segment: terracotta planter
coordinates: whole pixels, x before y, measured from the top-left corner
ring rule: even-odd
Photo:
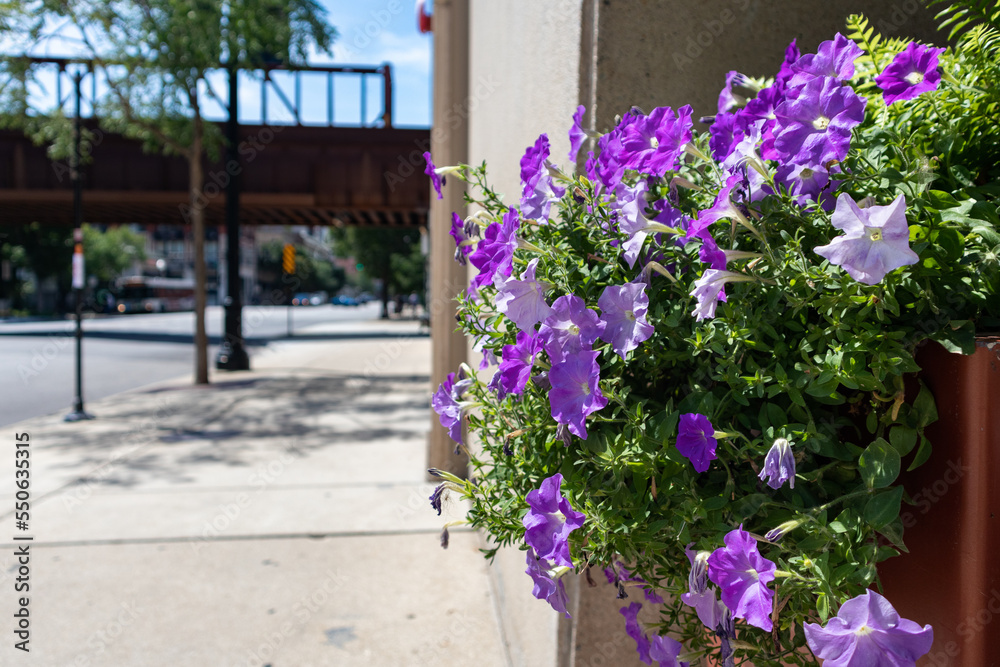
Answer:
[[[903,505],[904,541],[911,552],[885,562],[879,567],[886,595],[903,617],[934,626],[935,640],[932,650],[917,665],[981,667],[1000,666],[1000,654],[994,644],[1000,632],[1000,338],[979,339],[975,355],[950,354],[938,345],[924,347],[917,356],[922,378],[935,396],[940,420],[927,428],[926,435],[933,445],[933,453],[927,463],[913,473],[904,473],[901,480],[916,506]]]

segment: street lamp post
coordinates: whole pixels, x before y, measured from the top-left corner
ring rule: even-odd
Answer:
[[[81,117],[81,90],[82,72],[78,71],[73,76],[75,91],[74,145],[71,157],[71,178],[73,186],[74,250],[72,261],[72,286],[74,294],[75,316],[75,395],[73,411],[64,417],[64,421],[71,422],[93,419],[93,415],[86,412],[84,408],[82,385],[82,304],[83,288],[85,283],[84,272],[82,221],[81,139],[82,128]]]
[[[242,333],[242,282],[240,274],[239,177],[241,171],[238,148],[239,140],[238,105],[238,69],[234,64],[228,68],[229,84],[229,97],[227,130],[226,167],[229,179],[226,189],[225,215],[227,238],[227,294],[224,301],[225,311],[225,334],[216,359],[216,368],[226,370],[250,370],[250,364]]]

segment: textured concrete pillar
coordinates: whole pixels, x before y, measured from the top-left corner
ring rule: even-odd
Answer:
[[[431,135],[431,153],[437,167],[468,161],[469,21],[468,0],[436,0],[433,18],[434,52],[433,128]],[[456,311],[454,297],[467,283],[465,268],[454,261],[454,242],[449,234],[452,211],[465,216],[465,205],[463,201],[464,183],[454,178],[447,181],[441,201],[432,195],[429,226],[430,242],[430,286],[429,303],[431,319],[432,358],[431,381],[433,390],[466,360],[466,345],[464,336],[456,331]],[[454,453],[455,444],[433,413],[428,448],[428,465],[464,477],[467,470],[467,456]]]

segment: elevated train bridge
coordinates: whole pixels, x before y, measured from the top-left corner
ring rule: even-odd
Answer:
[[[206,159],[204,193],[206,225],[223,225],[226,181],[236,172],[240,178],[240,224],[418,227],[427,225],[430,191],[421,155],[430,145],[430,130],[393,128],[391,68],[388,64],[377,67],[307,67],[296,69],[271,68],[241,75],[241,95],[248,77],[254,77],[260,85],[259,116],[253,124],[240,123],[239,166],[226,165],[223,150],[216,162]],[[101,131],[92,116],[83,122],[93,134],[88,161],[82,167],[84,221],[99,224],[187,224],[189,217],[188,166],[186,158],[145,152],[140,141]],[[20,131],[0,130],[0,227],[35,222],[45,225],[73,224],[73,192],[68,163],[49,160],[46,146],[36,146]],[[64,59],[33,59],[33,67],[53,69],[57,107],[72,109],[72,84],[64,85],[73,67],[86,67],[90,84],[88,105],[91,110],[97,105],[99,75],[91,64]],[[344,109],[335,99],[335,83],[345,78],[360,78],[360,121],[351,127],[338,122],[333,111]],[[381,109],[369,116],[369,80],[377,79],[381,89]],[[267,106],[277,100],[282,120],[273,120]],[[324,107],[315,121],[317,101]]]

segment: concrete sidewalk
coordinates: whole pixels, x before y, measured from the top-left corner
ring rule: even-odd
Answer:
[[[505,666],[510,663],[477,533],[452,528],[449,550],[439,548],[442,523],[465,512],[453,501],[448,516],[437,517],[426,501],[434,486],[424,481],[430,390],[428,382],[430,343],[425,337],[389,339],[282,343],[255,357],[253,372],[214,375],[212,386],[200,388],[183,379],[121,394],[86,406],[99,419],[75,424],[62,423],[62,414],[25,421],[2,429],[5,455],[0,462],[0,638],[0,665],[342,666],[448,665]],[[17,563],[13,536],[30,535],[30,654],[14,649]],[[31,510],[29,531],[15,530],[14,435],[30,434]]]

